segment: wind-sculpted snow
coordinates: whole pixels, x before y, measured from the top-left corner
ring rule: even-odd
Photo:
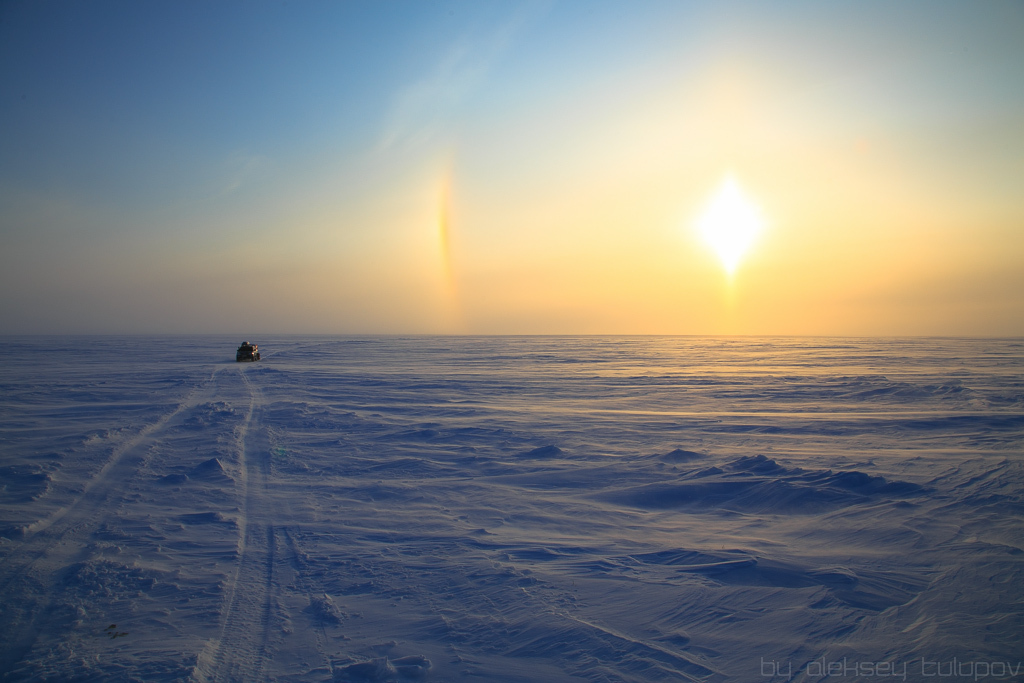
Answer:
[[[926,491],[921,485],[909,482],[891,481],[859,471],[804,470],[799,468],[786,468],[763,455],[743,457],[721,467],[679,472],[675,482],[651,484],[600,494],[599,498],[641,508],[693,508],[698,511],[729,510],[767,514],[793,514],[814,513],[844,507],[919,495]]]
[[[0,380],[0,668],[5,680],[288,681],[818,681],[828,678],[926,680],[1013,680],[1024,655],[1024,344],[1016,340],[591,338],[260,338],[261,363],[235,364],[236,338],[18,338],[6,340]]]

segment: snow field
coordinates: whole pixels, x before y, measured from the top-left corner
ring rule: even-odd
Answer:
[[[8,680],[385,681],[630,681],[821,680],[815,662],[866,664],[857,672],[906,671],[906,680],[929,680],[923,663],[972,662],[971,671],[1003,671],[1022,660],[1024,344],[1011,340],[888,340],[625,338],[383,338],[259,338],[263,362],[234,364],[232,339],[14,339],[0,374],[0,599],[0,668]]]

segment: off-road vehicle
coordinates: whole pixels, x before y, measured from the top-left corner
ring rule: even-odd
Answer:
[[[247,361],[260,361],[261,356],[258,350],[258,345],[244,340],[236,352],[236,362]]]

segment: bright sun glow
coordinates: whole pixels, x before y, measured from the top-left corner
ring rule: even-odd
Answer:
[[[697,222],[697,227],[705,240],[716,251],[729,276],[733,275],[743,255],[749,250],[763,225],[758,209],[744,195],[732,177],[727,177],[716,195]]]

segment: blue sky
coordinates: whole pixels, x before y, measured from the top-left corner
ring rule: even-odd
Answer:
[[[1023,334],[1024,224],[1019,192],[1024,175],[1024,7],[1019,3],[344,2],[204,3],[8,2],[0,7],[0,332],[513,332],[848,334]],[[692,235],[693,216],[730,173],[765,214],[767,228],[735,276],[728,276]]]

